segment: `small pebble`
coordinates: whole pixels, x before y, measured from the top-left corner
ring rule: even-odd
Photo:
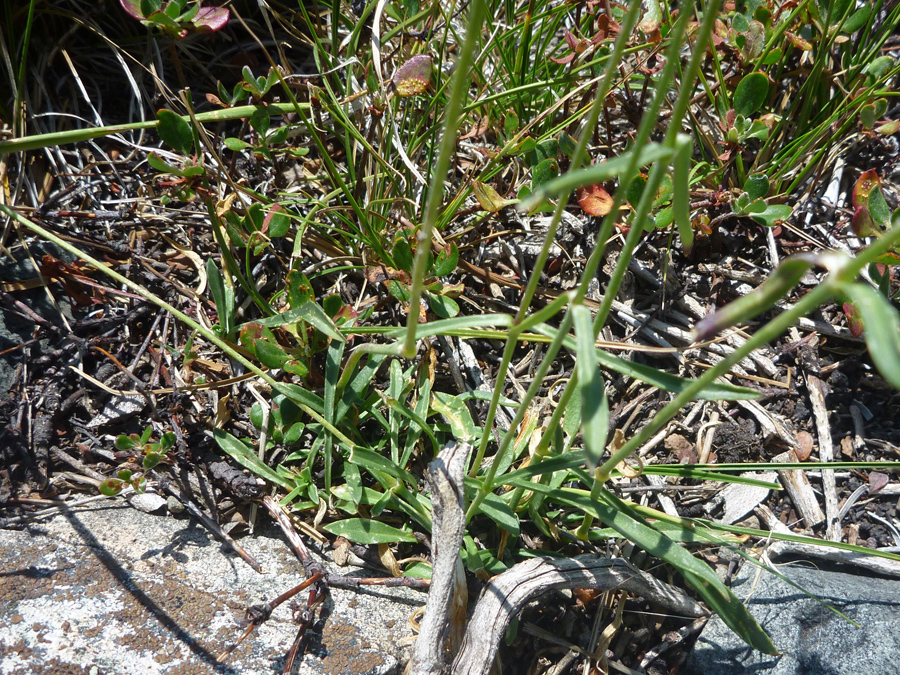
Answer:
[[[173,496],[169,496],[166,501],[167,507],[170,513],[175,514],[179,514],[184,512],[185,508],[181,502],[177,498]]]
[[[167,505],[167,500],[157,493],[148,493],[133,494],[128,500],[133,507],[145,513],[153,513],[160,510]]]

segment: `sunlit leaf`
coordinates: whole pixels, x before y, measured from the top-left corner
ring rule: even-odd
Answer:
[[[594,184],[577,188],[576,193],[576,199],[583,212],[592,216],[605,216],[611,211],[613,203],[613,199],[601,184]]]
[[[491,185],[475,180],[473,183],[473,190],[480,206],[486,211],[493,213],[498,212],[507,206],[518,203],[519,199],[503,199]]]
[[[404,542],[415,543],[416,539],[412,533],[391,526],[376,520],[357,518],[350,518],[321,526],[321,529],[337,536],[342,536],[354,543],[367,545],[387,543]]]
[[[747,193],[750,200],[762,199],[766,197],[769,189],[769,182],[768,177],[764,174],[751,174],[745,182],[743,190]]]
[[[488,493],[481,504],[480,511],[490,518],[514,537],[518,537],[520,529],[519,520],[506,503],[497,495],[493,493]]]
[[[215,439],[220,448],[240,464],[258,476],[290,491],[295,487],[291,482],[285,479],[260,460],[258,456],[246,445],[226,431],[216,428],[213,433]]]
[[[120,494],[124,486],[124,482],[122,480],[115,478],[110,478],[101,482],[99,486],[99,490],[103,495],[111,497]]]
[[[285,209],[276,203],[267,214],[263,223],[263,229],[268,231],[269,237],[273,238],[285,236],[289,230],[291,222],[289,215]]]
[[[228,8],[214,7],[200,7],[191,22],[198,32],[215,32],[224,28],[228,23],[230,16],[230,12]]]
[[[774,227],[784,221],[788,220],[792,214],[793,210],[790,206],[782,204],[765,205],[764,209],[760,211],[750,213],[751,217],[760,224],[769,227]]]
[[[431,309],[440,317],[445,319],[452,318],[458,315],[460,310],[458,303],[448,296],[438,294],[428,293],[428,298]]]
[[[581,402],[582,425],[586,459],[590,470],[596,469],[605,451],[609,424],[609,411],[604,382],[599,368],[594,341],[592,322],[590,310],[581,304],[572,308],[573,319],[576,334],[577,354],[576,365]]]
[[[873,189],[879,186],[881,182],[876,169],[870,169],[861,174],[854,186],[852,193],[852,203],[854,207],[868,206],[869,195]]]
[[[444,249],[440,250],[438,254],[435,258],[432,274],[436,277],[446,276],[454,272],[458,263],[459,255],[459,251],[458,247],[455,243],[451,243]]]

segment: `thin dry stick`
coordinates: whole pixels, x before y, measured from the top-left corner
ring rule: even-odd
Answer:
[[[825,401],[825,385],[819,378],[811,374],[807,374],[807,383],[811,405],[816,425],[819,447],[820,462],[830,462],[834,460],[834,454],[827,408]],[[822,470],[822,482],[825,501],[826,537],[832,541],[841,541],[841,531],[835,477],[833,471]]]
[[[444,649],[445,639],[452,622],[451,613],[454,607],[454,592],[459,590],[459,575],[461,564],[459,554],[465,529],[465,517],[463,484],[467,460],[472,445],[451,443],[443,449],[435,460],[429,464],[426,479],[432,494],[433,523],[432,532],[432,582],[419,634],[408,669],[409,675],[438,675],[447,671],[449,658]],[[457,592],[455,598],[466,596]]]
[[[469,624],[462,647],[453,664],[451,671],[454,675],[488,675],[509,622],[532,600],[554,590],[581,588],[596,590],[626,590],[681,615],[699,617],[707,615],[703,607],[679,590],[669,587],[643,572],[624,559],[608,559],[589,554],[570,559],[548,559],[536,558],[519,563],[491,580],[485,589]]]

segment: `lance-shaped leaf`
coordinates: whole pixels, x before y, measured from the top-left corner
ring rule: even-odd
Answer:
[[[776,654],[777,650],[769,637],[745,606],[719,579],[715,571],[662,533],[653,528],[630,508],[629,504],[620,500],[605,489],[601,489],[598,500],[592,500],[587,492],[579,490],[561,490],[553,491],[549,498],[557,502],[574,506],[595,517],[653,555],[673,565],[711,608],[722,618],[726,625],[752,647],[767,654]],[[545,487],[535,484],[534,490],[540,490]]]
[[[592,470],[598,466],[605,450],[609,424],[609,409],[603,381],[599,367],[594,341],[593,329],[590,311],[581,304],[572,308],[574,326],[576,331],[578,385],[580,389],[582,422],[585,450],[585,456],[588,466]]]
[[[323,525],[322,529],[332,534],[344,537],[354,543],[367,545],[400,542],[408,542],[413,543],[417,540],[412,533],[391,526],[376,520],[357,518],[351,518]]]

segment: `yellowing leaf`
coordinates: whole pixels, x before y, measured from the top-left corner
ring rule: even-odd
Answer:
[[[508,205],[519,203],[517,199],[510,200],[502,198],[492,186],[478,181],[473,181],[473,187],[476,198],[482,208],[487,211],[493,213],[498,212]]]

